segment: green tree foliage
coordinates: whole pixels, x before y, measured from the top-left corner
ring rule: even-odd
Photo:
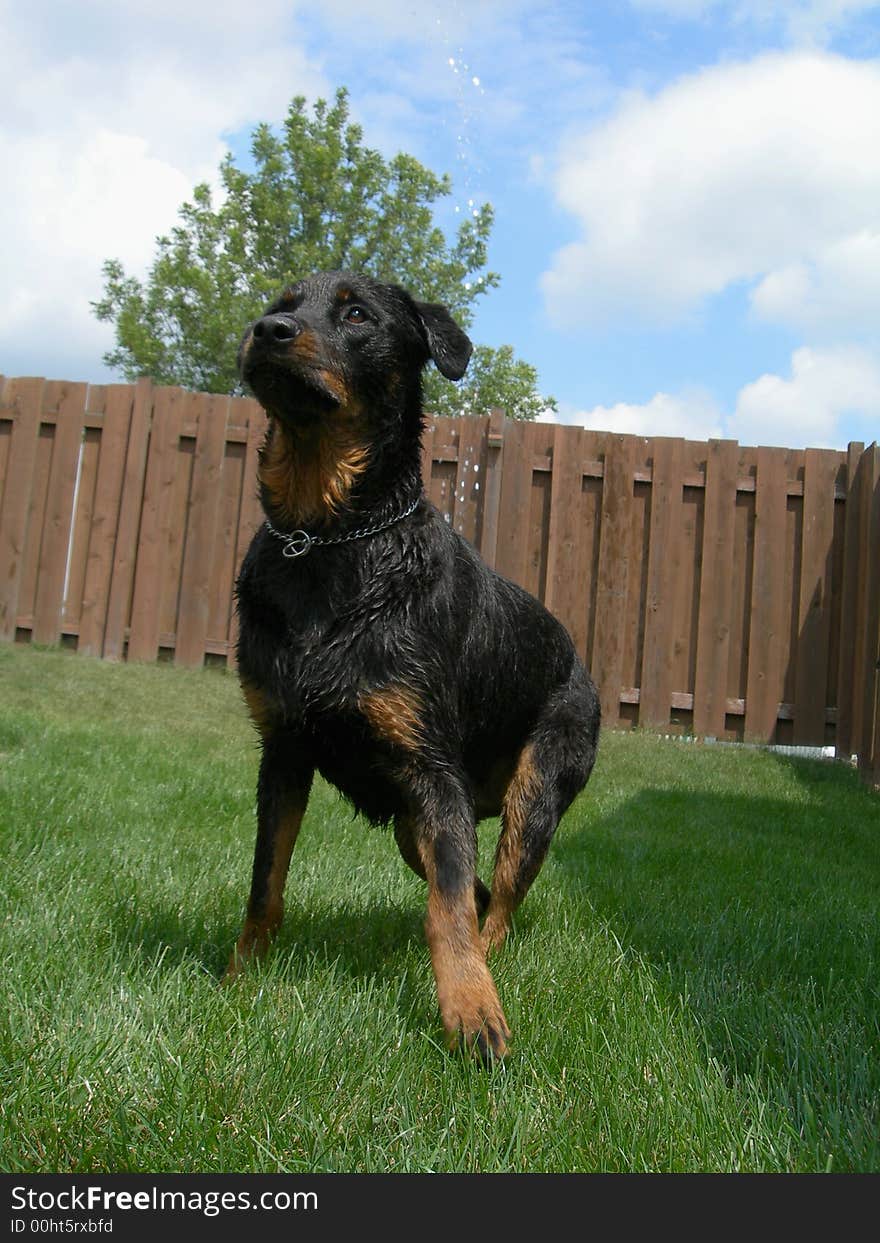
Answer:
[[[294,97],[280,133],[261,123],[252,133],[253,172],[238,168],[230,154],[219,167],[221,191],[215,198],[207,184],[198,184],[169,235],[157,238],[157,253],[145,282],[129,275],[116,258],[104,262],[105,296],[91,305],[98,319],[114,323],[117,346],[103,357],[128,380],[150,374],[157,382],[217,393],[239,391],[235,360],[241,332],[285,283],[317,270],[347,268],[402,284],[421,300],[443,302],[467,330],[475,301],[500,282],[497,273],[486,270],[487,244],[494,217],[488,203],[460,224],[451,243],[434,220],[432,206],[452,192],[449,176],[438,177],[404,152],[389,161],[363,144],[362,128],[350,122],[347,92],[340,88],[332,105],[319,99],[310,116],[304,97]],[[427,378],[427,406],[436,413],[466,413],[500,405],[513,417],[530,418],[553,402],[536,393],[536,371],[504,348],[478,347],[467,379],[459,389],[432,371]]]

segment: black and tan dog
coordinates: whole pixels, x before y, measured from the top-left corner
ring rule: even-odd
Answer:
[[[560,817],[587,780],[595,759],[599,719],[597,695],[563,628],[532,596],[491,571],[423,496],[420,476],[421,372],[431,358],[448,379],[462,378],[472,345],[443,307],[416,302],[403,290],[346,272],[315,275],[288,289],[245,333],[240,354],[240,372],[270,416],[260,457],[259,486],[267,521],[255,536],[238,576],[239,671],[247,703],[262,740],[256,849],[247,918],[226,976],[265,951],[282,920],[284,883],[316,769],[372,822],[392,822],[401,855],[428,885],[426,930],[446,1034],[487,1057],[503,1055],[510,1035],[485,955],[502,944],[512,916],[539,870]],[[490,893],[476,875],[476,823],[498,813],[503,817]]]

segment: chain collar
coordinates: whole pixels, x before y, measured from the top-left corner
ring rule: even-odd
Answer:
[[[312,535],[301,529],[288,533],[278,531],[266,518],[265,525],[267,531],[285,544],[282,551],[284,557],[295,558],[308,554],[314,546],[340,544],[369,536],[392,526],[411,515],[415,510],[422,497],[420,492],[405,511],[392,518],[356,530],[344,536],[332,537],[323,537]]]

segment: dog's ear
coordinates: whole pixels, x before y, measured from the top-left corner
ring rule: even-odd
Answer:
[[[472,343],[464,332],[455,322],[443,305],[415,302],[416,311],[425,333],[430,355],[443,375],[450,380],[460,380],[465,373],[472,351]]]

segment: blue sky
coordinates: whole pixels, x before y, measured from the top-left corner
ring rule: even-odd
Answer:
[[[157,234],[167,230],[196,180],[213,179],[224,151],[244,153],[253,124],[280,120],[293,94],[328,97],[344,84],[367,142],[389,155],[404,149],[455,181],[440,221],[450,229],[472,202],[492,201],[496,215],[489,260],[502,283],[479,304],[472,336],[487,344],[509,343],[538,368],[541,390],[558,398],[560,420],[646,435],[732,436],[744,443],[834,446],[875,439],[880,421],[880,5],[857,0],[623,0],[619,3],[519,3],[515,0],[265,1],[255,8],[227,0],[98,0],[30,5],[0,0],[0,45],[6,49],[7,78],[0,113],[0,162],[14,172],[0,201],[0,371],[102,381],[111,377],[100,361],[112,331],[94,321],[87,304],[101,292],[101,259],[117,255],[132,273],[145,273]]]

